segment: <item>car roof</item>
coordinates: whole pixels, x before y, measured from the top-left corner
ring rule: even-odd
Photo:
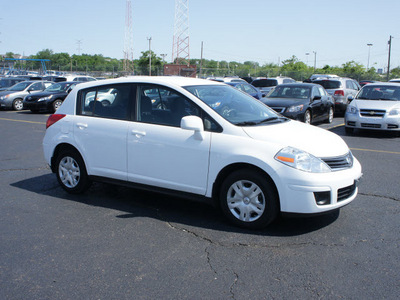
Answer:
[[[183,87],[187,86],[216,85],[224,86],[226,84],[224,83],[210,80],[194,78],[177,76],[131,76],[127,77],[122,77],[114,79],[107,79],[99,81],[93,81],[81,83],[79,85],[77,88],[81,89],[95,86],[102,85],[121,83],[140,83],[159,84],[168,85],[176,87]]]
[[[370,83],[364,86],[363,88],[365,87],[382,86],[393,86],[400,87],[400,82],[373,82],[375,83]]]
[[[308,87],[312,87],[317,86],[317,87],[321,86],[319,84],[309,83],[303,83],[295,82],[293,83],[288,83],[277,85],[280,86],[291,86]]]

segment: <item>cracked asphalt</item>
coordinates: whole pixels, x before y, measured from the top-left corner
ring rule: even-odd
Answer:
[[[400,138],[392,135],[361,132],[347,137],[342,126],[343,118],[335,118],[333,125],[318,125],[335,132],[344,138],[362,164],[364,174],[358,197],[338,213],[311,218],[280,219],[262,231],[248,231],[234,227],[225,221],[219,211],[206,205],[159,194],[103,184],[95,184],[84,195],[68,195],[58,185],[55,175],[51,173],[44,160],[41,146],[47,115],[24,112],[0,111],[1,140],[0,147],[0,299],[398,299],[400,292],[400,186],[399,182],[400,158]]]

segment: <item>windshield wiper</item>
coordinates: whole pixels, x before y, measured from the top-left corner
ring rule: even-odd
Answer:
[[[258,122],[257,124],[266,123],[279,120],[285,121],[289,120],[285,117],[269,117],[271,118],[267,118]]]
[[[249,126],[256,125],[259,123],[252,121],[245,121],[243,122],[235,123],[235,125],[240,126]]]

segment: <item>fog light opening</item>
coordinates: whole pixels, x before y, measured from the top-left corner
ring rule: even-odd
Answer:
[[[314,192],[314,196],[315,198],[316,204],[321,206],[324,205],[329,205],[331,202],[331,195],[330,191],[325,191],[327,192]]]

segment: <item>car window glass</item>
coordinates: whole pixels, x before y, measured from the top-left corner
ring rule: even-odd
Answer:
[[[50,86],[54,83],[49,82],[45,82],[44,84],[45,88],[51,87]]]
[[[39,91],[43,89],[43,86],[41,82],[38,82],[32,85],[31,86],[29,89],[31,91]]]
[[[326,89],[321,88],[323,87],[318,87],[318,89],[320,93],[321,96],[326,96],[327,94],[325,90]]]
[[[91,88],[81,91],[80,100],[80,107],[78,110],[78,114],[99,117],[127,120],[128,118],[128,110],[131,97],[131,89],[130,85],[106,85],[108,86],[103,86]]]
[[[167,88],[153,85],[143,85],[138,87],[137,94],[137,121],[147,123],[157,124],[169,126],[180,127],[181,120],[184,116],[193,115],[201,117],[199,108],[191,101],[177,92]]]
[[[256,93],[255,89],[253,88],[249,85],[247,85],[243,84],[243,88],[245,92],[250,93]]]
[[[353,85],[352,81],[348,80],[346,80],[346,88],[349,89],[355,89],[354,85]]]

